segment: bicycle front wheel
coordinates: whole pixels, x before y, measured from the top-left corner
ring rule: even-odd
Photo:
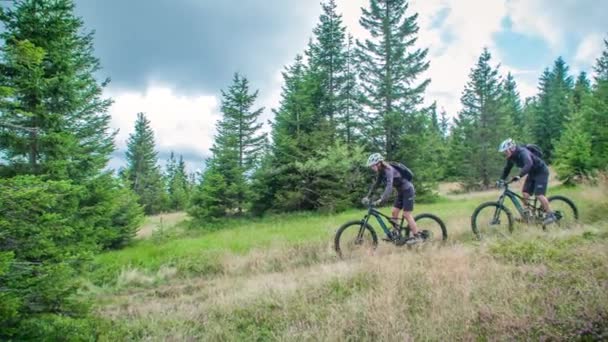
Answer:
[[[339,257],[344,258],[351,258],[371,255],[377,247],[378,243],[377,235],[373,228],[368,224],[361,221],[352,221],[345,224],[339,228],[335,236],[334,245],[335,250]]]
[[[507,231],[511,233],[513,229],[513,220],[510,211],[502,205],[496,202],[487,202],[480,205],[474,212],[471,219],[472,230],[478,239],[488,236],[496,235],[500,235]]]

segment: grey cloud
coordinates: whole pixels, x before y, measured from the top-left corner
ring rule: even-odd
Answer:
[[[261,88],[270,83],[275,71],[291,61],[308,40],[320,12],[319,1],[283,0],[157,0],[153,1],[145,0],[76,0],[76,13],[83,17],[87,30],[95,30],[95,55],[101,59],[103,70],[100,76],[110,76],[114,88],[143,89],[149,81],[157,81],[171,86],[183,93],[203,91],[216,93],[227,87],[234,72],[238,71],[248,76],[254,88]]]
[[[204,170],[206,163],[206,159],[210,157],[210,155],[205,155],[194,149],[181,147],[183,148],[171,149],[167,149],[163,148],[158,150],[157,153],[158,165],[164,168],[170,156],[170,153],[173,151],[177,160],[181,154],[186,164],[187,172],[194,172],[198,169]],[[117,171],[122,168],[126,167],[127,163],[125,154],[126,150],[115,150],[112,154],[107,167]]]

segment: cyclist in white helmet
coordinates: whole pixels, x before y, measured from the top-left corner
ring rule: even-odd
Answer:
[[[404,242],[407,244],[414,244],[423,241],[412,215],[414,205],[415,191],[414,185],[409,181],[403,177],[401,173],[394,167],[384,160],[383,156],[378,153],[372,153],[368,159],[367,164],[372,170],[378,174],[376,180],[372,185],[367,195],[363,200],[364,203],[369,203],[369,198],[375,189],[383,179],[386,181],[386,187],[381,197],[372,203],[376,206],[387,200],[391,193],[393,186],[397,189],[397,197],[394,203],[392,211],[392,222],[396,227],[399,223],[399,213],[403,209],[403,217],[407,222],[411,230],[411,237]]]
[[[543,223],[546,225],[556,221],[555,215],[550,209],[549,202],[545,196],[548,184],[549,172],[545,162],[536,154],[531,151],[525,146],[518,146],[510,137],[501,143],[498,150],[506,155],[507,162],[501,178],[503,182],[507,177],[515,164],[521,169],[519,175],[513,177],[512,181],[518,181],[523,177],[527,175],[522,191],[524,199],[524,203],[527,207],[530,194],[534,193],[541,203],[544,209],[547,214]]]

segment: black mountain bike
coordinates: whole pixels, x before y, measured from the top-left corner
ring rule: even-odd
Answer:
[[[545,212],[539,200],[533,195],[529,200],[527,206],[521,204],[524,203],[523,197],[514,192],[509,189],[510,182],[499,182],[499,186],[503,186],[504,190],[497,202],[487,202],[482,204],[475,209],[471,218],[471,223],[473,232],[479,239],[484,235],[489,235],[492,233],[502,233],[508,231],[513,232],[514,222],[521,222],[527,224],[533,224],[542,225],[543,229],[547,229],[543,223],[545,216]],[[552,223],[562,227],[568,228],[578,220],[578,211],[573,201],[564,196],[558,195],[548,197],[549,204],[556,216],[556,222]],[[510,199],[519,214],[519,217],[514,217],[510,210],[505,205],[505,198]]]
[[[375,209],[372,205],[368,205],[368,211],[362,220],[352,221],[346,223],[337,230],[334,241],[334,249],[341,258],[350,258],[358,254],[373,253],[378,244],[378,238],[376,232],[369,222],[370,217],[375,217],[386,236],[384,240],[399,246],[404,245],[407,239],[410,235],[410,230],[409,226],[403,227],[404,219],[402,216],[399,226],[392,224],[392,220],[386,215]],[[445,225],[441,219],[433,214],[424,213],[415,216],[414,219],[425,243],[432,241],[444,241],[448,237]],[[388,227],[393,226],[393,233]]]

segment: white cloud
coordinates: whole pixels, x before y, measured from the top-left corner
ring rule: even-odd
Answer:
[[[177,154],[181,150],[195,151],[201,155],[201,160],[210,154],[209,150],[212,146],[216,122],[220,117],[218,99],[214,96],[205,95],[185,96],[177,94],[170,88],[160,85],[150,85],[145,92],[123,92],[115,93],[110,89],[107,94],[115,101],[109,112],[112,116],[111,127],[120,130],[116,140],[118,150],[125,150],[128,137],[134,130],[134,125],[138,112],[144,112],[150,121],[154,132],[157,150],[174,150]]]
[[[535,95],[538,77],[543,70],[522,70],[512,65],[504,65],[494,38],[497,33],[503,31],[502,22],[506,17],[510,17],[513,31],[529,36],[539,37],[548,42],[556,56],[563,53],[564,43],[569,35],[579,40],[573,66],[582,70],[589,67],[601,51],[603,32],[606,28],[602,14],[608,12],[608,1],[580,0],[564,0],[559,3],[547,0],[412,0],[407,14],[419,13],[418,22],[420,29],[418,36],[418,47],[429,48],[430,67],[424,77],[432,80],[425,97],[427,104],[435,100],[453,116],[461,109],[460,96],[470,73],[484,47],[488,47],[493,55],[493,66],[500,63],[503,76],[509,71],[515,76],[522,99]],[[154,129],[158,148],[164,150],[194,150],[206,157],[212,144],[216,121],[220,118],[218,97],[207,94],[200,94],[196,96],[181,96],[167,86],[152,85],[143,93],[108,92],[116,101],[111,110],[113,127],[122,129],[117,141],[119,149],[124,149],[126,140],[133,127],[137,112],[146,112]],[[360,26],[361,7],[369,8],[369,0],[335,0],[349,32],[361,40],[368,37],[368,32]],[[273,118],[272,109],[278,107],[281,93],[283,64],[272,75],[272,82],[261,89],[255,107],[267,107],[262,117],[264,123]],[[289,47],[294,54],[285,64],[291,64],[296,53],[301,53],[312,34],[312,29],[306,36],[289,38],[292,43]],[[311,29],[318,20],[311,17]],[[251,84],[252,89],[258,89],[257,84]],[[264,130],[268,131],[270,127],[266,124]]]
[[[427,89],[426,102],[430,103],[437,100],[439,106],[445,108],[449,115],[454,115],[460,108],[459,97],[468,78],[469,71],[476,61],[484,47],[494,47],[493,34],[501,30],[501,21],[508,11],[503,0],[415,0],[410,3],[407,15],[411,15],[415,12],[419,13],[418,22],[420,29],[418,36],[418,46],[422,48],[429,48],[430,67],[425,76],[431,79],[431,83]],[[339,0],[337,2],[349,29],[357,38],[364,38],[368,36],[366,31],[359,25],[358,21],[361,14],[360,7],[369,7],[369,0]],[[437,23],[438,14],[447,10],[447,14],[441,23]],[[475,13],[484,13],[476,16]]]
[[[508,0],[508,12],[512,22],[512,30],[528,36],[537,36],[547,41],[555,52],[562,53],[567,47],[567,43],[572,40],[584,41],[589,39],[593,36],[602,36],[606,34],[606,20],[605,15],[608,11],[608,1],[596,0],[562,0],[558,2],[551,0]]]
[[[574,59],[574,62],[578,65],[586,65],[593,64],[597,58],[601,55],[604,45],[603,38],[601,34],[597,33],[596,34],[592,34],[583,39],[578,46]]]

